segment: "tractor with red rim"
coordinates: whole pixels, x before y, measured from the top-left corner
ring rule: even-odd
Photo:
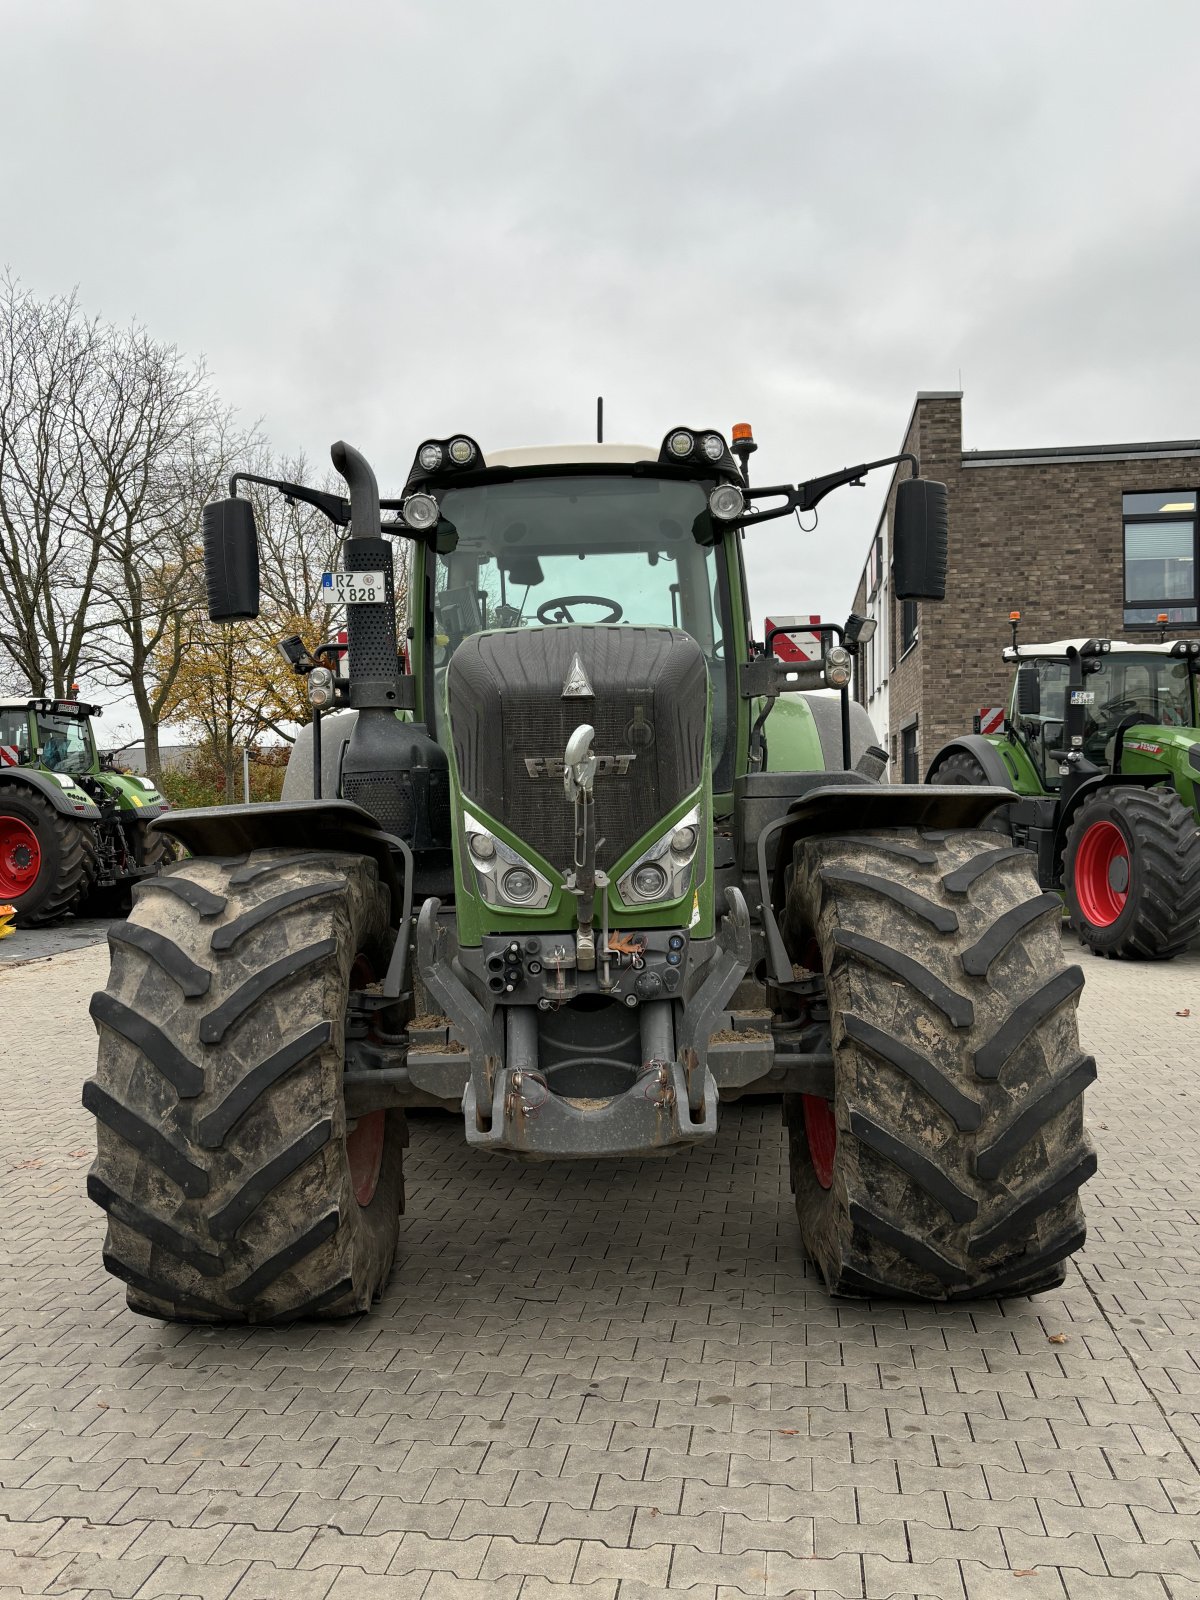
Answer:
[[[1013,642],[1003,654],[1016,667],[1009,706],[982,710],[972,732],[945,745],[929,764],[928,783],[1007,785],[1021,798],[997,810],[989,822],[1033,853],[1043,889],[1061,892],[1071,925],[1089,949],[1107,957],[1164,959],[1179,955],[1200,931],[1200,638],[1131,643],[1091,637],[1028,645],[1017,643],[1018,613],[1012,614]]]
[[[29,696],[0,700],[0,901],[13,905],[17,927],[49,924],[73,912],[89,915],[118,915],[130,909],[133,883],[153,873],[172,852],[167,837],[149,832],[149,824],[169,807],[151,779],[118,771],[99,753],[92,721],[101,709],[75,699]]]

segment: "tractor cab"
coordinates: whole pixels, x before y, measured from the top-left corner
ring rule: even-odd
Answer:
[[[0,765],[33,767],[77,777],[93,774],[98,766],[95,742],[90,720],[100,709],[77,701],[40,698],[0,700]]]
[[[1131,644],[1118,641],[1077,639],[1009,648],[1004,657],[1017,662],[1010,707],[1009,727],[1032,761],[1046,791],[1057,792],[1079,756],[1093,768],[1120,772],[1126,739],[1138,727],[1180,729],[1200,726],[1195,641]]]

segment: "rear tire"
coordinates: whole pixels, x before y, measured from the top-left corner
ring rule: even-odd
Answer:
[[[98,1119],[98,1155],[88,1179],[89,1196],[109,1214],[104,1265],[125,1282],[131,1309],[168,1320],[262,1322],[363,1312],[383,1292],[394,1256],[403,1201],[404,1118],[400,1112],[381,1113],[348,1131],[342,1082],[347,1001],[356,962],[382,972],[390,945],[388,899],[371,859],[269,849],[234,863],[192,858],[139,885],[129,921],[110,930],[113,958],[108,987],[92,999],[100,1040],[96,1076],[84,1086],[84,1104]]]
[[[33,786],[8,784],[0,792],[0,901],[14,905],[16,927],[27,927],[55,922],[74,910],[95,870],[95,845],[92,824],[61,814]],[[29,878],[28,861],[33,863],[36,874]]]
[[[1115,785],[1100,789],[1082,804],[1069,830],[1064,859],[1064,881],[1071,924],[1084,944],[1098,954],[1116,958],[1168,959],[1180,954],[1200,931],[1200,832],[1195,815],[1168,784],[1147,789],[1132,785]]]
[[[1062,959],[1058,896],[1039,894],[1028,853],[987,832],[924,833],[898,828],[885,833],[811,839],[797,846],[782,931],[793,961],[824,967],[830,1009],[835,1087],[833,1104],[785,1096],[793,1185],[804,1244],[832,1293],[947,1300],[1030,1293],[1062,1283],[1066,1259],[1083,1244],[1085,1231],[1078,1191],[1097,1166],[1083,1123],[1082,1091],[1095,1077],[1095,1062],[1079,1050],[1075,1011],[1084,976]]]

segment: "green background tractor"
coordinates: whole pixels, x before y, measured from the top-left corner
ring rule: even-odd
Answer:
[[[152,781],[106,768],[98,751],[91,720],[100,710],[75,700],[30,697],[0,701],[0,899],[15,906],[17,926],[48,923],[72,912],[97,915],[114,914],[129,908],[132,883],[156,869],[171,850],[167,837],[149,832],[149,824],[168,808]]]
[[[976,825],[1012,792],[879,784],[883,759],[845,695],[866,621],[823,627],[821,659],[789,662],[753,639],[741,550],[763,520],[812,508],[832,490],[901,459],[913,473],[896,487],[893,583],[898,597],[941,599],[946,576],[946,494],[906,455],[790,485],[750,486],[745,470],[752,439],[680,426],[648,448],[612,444],[486,453],[465,434],[422,443],[402,497],[381,501],[372,468],[345,443],[332,450],[349,497],[276,483],[350,531],[325,591],[347,610],[348,678],[292,639],[282,645],[318,716],[294,759],[282,803],[170,814],[156,823],[192,853],[139,888],[131,919],[113,930],[110,983],[92,1002],[100,1053],[83,1101],[97,1119],[98,1151],[88,1191],[109,1217],[104,1259],[137,1311],[161,1317],[264,1321],[365,1310],[384,1289],[398,1243],[408,1107],[450,1107],[475,1151],[527,1160],[662,1157],[716,1138],[723,1104],[753,1092],[781,1096],[802,1240],[831,1292],[941,1300],[1029,1292],[1058,1283],[1084,1236],[1079,1190],[1095,1169],[1081,1104],[1095,1064],[1080,1052],[1074,1015],[1083,974],[1061,959],[1057,897],[1040,895],[1028,856]],[[210,614],[232,626],[258,611],[257,536],[241,473],[203,519]],[[391,539],[409,544],[407,640],[399,657]]]
[[[929,783],[1008,784],[1022,799],[999,812],[996,822],[1035,854],[1042,887],[1062,891],[1070,920],[1085,945],[1108,957],[1172,958],[1200,932],[1200,639],[1135,644],[1089,638],[1019,646],[1015,643],[1004,654],[1016,667],[1007,716],[997,732],[965,735],[944,746],[929,766]]]

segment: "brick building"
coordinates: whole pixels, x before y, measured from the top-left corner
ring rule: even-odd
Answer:
[[[854,610],[878,619],[877,635],[864,652],[857,691],[891,756],[893,781],[922,779],[932,756],[951,735],[968,730],[977,709],[1006,701],[1012,673],[1000,656],[1010,639],[1009,612],[1021,611],[1021,638],[1033,642],[1083,635],[1126,639],[1159,638],[1157,615],[1168,615],[1168,637],[1198,635],[1200,440],[1014,450],[962,450],[961,392],[919,392],[900,448],[918,455],[923,476],[945,482],[949,490],[950,542],[947,594],[944,602],[895,603],[890,590],[891,524],[896,482],[910,470],[903,465],[893,477],[854,600]]]

